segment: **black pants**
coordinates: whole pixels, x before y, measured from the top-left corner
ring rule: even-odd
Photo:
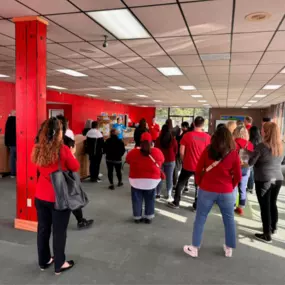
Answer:
[[[263,225],[263,233],[266,235],[271,235],[272,230],[276,230],[277,227],[278,217],[277,198],[280,191],[280,189],[282,185],[282,181],[278,181],[274,182],[276,183],[255,181],[257,198],[260,206],[262,223]],[[267,190],[265,194],[262,197],[262,192],[264,191]]]
[[[78,209],[73,211],[72,212],[76,219],[79,224],[83,219],[83,213],[82,209]]]
[[[182,168],[181,172],[179,176],[177,185],[175,190],[174,203],[175,205],[179,206],[179,202],[180,204],[182,190],[184,189],[185,185],[191,177],[191,176],[195,174],[194,172],[190,171],[188,171]],[[195,184],[195,200],[196,202],[197,192],[197,188]]]
[[[115,184],[114,183],[113,180],[113,171],[115,167],[116,174],[118,179],[119,184],[120,183],[122,182],[122,173],[121,171],[122,167],[122,163],[116,163],[107,161],[106,164],[107,164],[108,174],[108,178],[111,185]]]
[[[89,155],[90,165],[90,173],[91,181],[97,181],[98,179],[100,168],[100,166],[102,158],[102,154],[98,154],[100,155],[90,156]]]
[[[49,243],[50,238],[52,229],[53,235],[53,250],[55,265],[55,271],[58,272],[66,260],[65,255],[66,238],[67,236],[66,234],[70,216],[70,210],[62,211],[58,211],[54,209],[54,203],[35,199],[35,203],[37,211],[38,219],[38,225],[37,240],[38,252],[39,266],[44,266],[50,261],[51,255]]]

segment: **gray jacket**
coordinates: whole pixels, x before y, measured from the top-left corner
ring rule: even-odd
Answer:
[[[254,165],[254,177],[256,181],[267,182],[265,181],[279,180],[283,180],[283,175],[281,169],[281,163],[283,159],[283,157],[282,156],[278,157],[273,156],[270,149],[263,143],[259,143],[256,147],[249,161],[250,166]]]

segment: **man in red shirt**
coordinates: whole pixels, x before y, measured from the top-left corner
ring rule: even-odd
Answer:
[[[153,118],[152,123],[150,126],[150,132],[152,139],[153,143],[154,142],[156,141],[158,137],[160,132],[160,128],[158,124],[156,122],[156,118]]]
[[[168,203],[168,206],[175,209],[179,208],[179,204],[181,199],[181,193],[184,187],[186,182],[191,176],[195,174],[197,164],[202,154],[206,147],[210,144],[211,138],[209,134],[203,132],[204,123],[205,121],[203,117],[199,116],[194,119],[194,131],[186,133],[183,137],[180,143],[180,154],[183,165],[178,181],[173,202]],[[197,190],[196,188],[195,195],[195,200],[196,202]],[[194,203],[193,206],[194,210],[196,207],[196,203]]]
[[[249,131],[252,126],[253,121],[252,117],[247,116],[246,118],[245,116],[245,120],[244,123],[247,130]]]

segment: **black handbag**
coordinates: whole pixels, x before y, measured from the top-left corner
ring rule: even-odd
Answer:
[[[79,175],[77,172],[67,171],[63,171],[61,166],[60,157],[59,158],[59,169],[56,171],[50,174],[51,180],[55,193],[56,200],[55,205],[55,209],[61,211],[65,210],[69,210],[73,211],[85,207],[89,202],[88,198],[86,194],[81,187],[81,183]]]

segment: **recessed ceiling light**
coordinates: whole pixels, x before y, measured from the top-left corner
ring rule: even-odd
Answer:
[[[178,86],[183,90],[196,90],[195,86],[189,85],[191,86]]]
[[[137,105],[137,103],[130,103],[130,105]]]
[[[278,89],[283,85],[266,85],[262,88],[265,90],[274,90]]]
[[[135,96],[142,98],[147,98],[149,96],[145,95],[139,95],[141,94]]]
[[[255,100],[251,100],[247,102],[250,103],[254,103],[259,102]]]
[[[0,74],[0,78],[6,78],[10,77],[10,76],[2,74]]]
[[[127,90],[125,88],[118,86],[109,86],[109,88],[116,90]]]
[[[253,97],[258,98],[263,98],[267,96],[268,95],[262,94],[258,94]]]
[[[155,102],[163,102],[160,100],[152,100]]]
[[[205,100],[198,100],[198,102],[204,103],[208,101]]]
[[[247,108],[249,107],[246,106],[242,107],[242,109],[249,109]]]
[[[183,74],[179,68],[177,67],[159,67],[161,68],[157,68],[163,75],[168,76],[179,76],[183,75]]]
[[[68,75],[70,75],[76,77],[87,77],[88,75],[82,73],[69,69],[59,69],[56,71],[67,74]]]
[[[91,97],[99,97],[99,95],[89,94],[85,94]]]
[[[63,87],[52,85],[48,85],[47,87],[49,88],[61,90],[65,90],[68,89]]]
[[[149,38],[150,36],[148,33],[136,18],[132,14],[129,10],[125,9],[118,9],[116,10],[111,10],[91,12],[87,13],[87,14],[100,24],[107,30],[114,35],[119,39],[128,39]]]
[[[121,102],[123,100],[117,99],[112,99],[112,101],[117,102]]]
[[[265,20],[271,17],[271,14],[267,12],[256,12],[249,14],[245,16],[245,19],[249,21],[258,22]]]
[[[229,60],[230,58],[230,53],[223,53],[219,54],[204,54],[200,55],[201,60],[203,61],[207,61],[224,60]]]
[[[190,95],[194,98],[200,98],[204,96],[200,95],[196,94],[198,95]]]

